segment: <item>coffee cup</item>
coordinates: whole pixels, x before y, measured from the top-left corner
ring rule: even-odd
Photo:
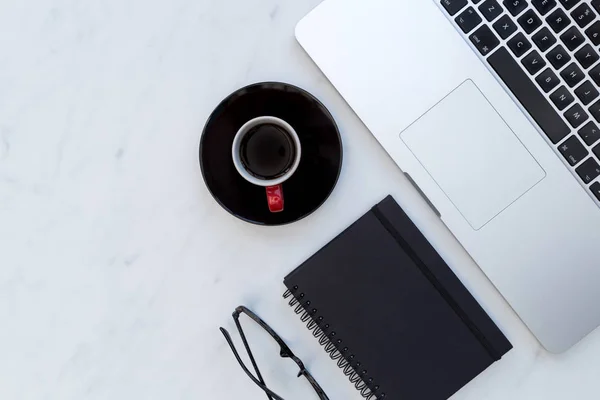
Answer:
[[[261,116],[246,122],[235,135],[232,147],[232,155],[233,163],[238,173],[247,181],[255,185],[265,187],[267,204],[270,211],[274,213],[284,211],[283,183],[290,179],[296,171],[300,163],[301,157],[301,144],[297,133],[291,125],[282,119],[271,116]]]

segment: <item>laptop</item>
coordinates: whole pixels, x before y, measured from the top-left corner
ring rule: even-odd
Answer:
[[[547,350],[557,353],[567,350],[600,324],[600,36],[600,0],[325,0],[297,25],[296,38],[427,201]]]

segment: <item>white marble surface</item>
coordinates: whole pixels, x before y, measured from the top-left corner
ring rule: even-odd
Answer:
[[[0,399],[264,399],[238,368],[217,327],[235,328],[229,315],[238,303],[251,307],[280,332],[315,375],[333,400],[360,398],[281,298],[282,277],[389,192],[402,204],[515,344],[512,352],[452,398],[457,400],[544,399],[598,399],[600,395],[600,332],[595,332],[566,354],[553,356],[544,351],[450,234],[416,194],[389,158],[293,39],[294,24],[320,0],[116,0],[94,1],[58,0],[7,0],[0,2],[0,294]],[[262,80],[283,80],[302,86],[317,95],[331,109],[343,132],[345,160],[340,182],[329,201],[311,217],[290,226],[275,228],[254,227],[232,218],[215,203],[201,181],[197,155],[200,132],[213,107],[230,92],[243,85]],[[309,390],[276,367],[269,372],[281,380],[278,387],[292,389],[286,399],[311,399]]]

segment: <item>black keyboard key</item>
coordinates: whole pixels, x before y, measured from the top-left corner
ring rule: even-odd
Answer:
[[[572,136],[569,138],[558,147],[561,153],[571,166],[575,166],[585,158],[589,153],[585,146],[574,136]]]
[[[486,19],[486,20],[490,22],[497,18],[497,17],[503,13],[503,9],[496,0],[487,0],[479,6],[479,10],[483,15]]]
[[[598,145],[592,150],[595,155],[599,158],[600,158],[600,145]]]
[[[587,44],[575,53],[575,58],[577,59],[584,69],[587,69],[596,63],[600,58],[598,54],[591,45]]]
[[[548,28],[545,27],[532,36],[532,40],[542,52],[546,51],[553,45],[558,41],[553,34],[552,34]]]
[[[574,98],[565,86],[561,86],[561,87],[551,94],[550,98],[557,108],[562,111],[574,101]]]
[[[455,19],[456,22],[461,29],[464,33],[468,33],[474,29],[478,25],[482,22],[482,19],[477,13],[473,7],[469,7],[457,17]]]
[[[499,45],[500,41],[495,35],[489,28],[487,25],[483,25],[470,36],[470,40],[476,47],[481,54],[485,56],[489,54],[493,49]]]
[[[582,0],[559,0],[562,5],[568,10],[569,10],[579,3]]]
[[[583,84],[578,87],[575,91],[576,96],[579,98],[584,105],[588,105],[593,101],[600,95],[598,91],[594,85],[587,79]]]
[[[600,45],[600,21],[597,21],[589,27],[585,32],[595,46],[596,46]]]
[[[589,158],[579,166],[576,170],[577,173],[584,182],[584,183],[589,184],[595,180],[600,174],[600,166],[596,160],[592,158]]]
[[[560,36],[560,37],[563,42],[569,50],[573,51],[578,47],[585,42],[585,38],[578,29],[574,26],[573,26]]]
[[[506,39],[513,33],[517,30],[517,26],[514,22],[508,15],[504,15],[497,21],[493,25],[495,30],[502,39]]]
[[[528,34],[530,34],[540,27],[542,23],[541,19],[537,16],[536,12],[531,9],[530,9],[521,16],[518,18],[518,22],[522,27],[524,31]]]
[[[516,16],[526,9],[528,6],[527,1],[523,0],[504,0],[503,3],[504,7],[514,16]]]
[[[450,15],[454,15],[468,4],[467,0],[442,0],[441,3],[442,5]]]
[[[576,63],[572,63],[564,69],[560,74],[561,76],[570,87],[573,87],[579,83],[583,80],[585,76],[581,69],[580,69]]]
[[[590,188],[590,189],[597,199],[600,201],[600,183],[596,182]]]
[[[574,128],[578,128],[580,126],[589,119],[589,115],[585,111],[579,104],[575,104],[568,110],[563,114],[568,121]]]
[[[571,16],[579,26],[579,27],[583,28],[593,21],[595,19],[596,15],[592,10],[588,4],[583,3],[579,6],[572,12],[571,11]]]
[[[556,75],[550,68],[547,68],[535,78],[537,82],[545,93],[547,93],[557,86],[560,83],[560,79]]]
[[[600,122],[600,101],[598,101],[591,106],[590,105],[589,110],[592,115],[597,122]]]
[[[556,144],[570,133],[570,129],[548,101],[523,70],[522,68],[506,48],[502,47],[488,58],[488,62],[511,91],[552,142]]]
[[[578,132],[580,136],[588,146],[590,146],[597,142],[600,138],[600,130],[594,122],[590,121],[580,129]]]
[[[518,33],[512,38],[507,42],[508,47],[512,50],[516,57],[520,57],[528,51],[532,46],[526,37],[522,33]]]
[[[547,17],[546,20],[555,33],[559,33],[560,32],[570,25],[570,20],[563,10],[559,8]]]
[[[571,60],[571,57],[567,51],[560,45],[558,45],[547,54],[547,58],[555,69],[559,70]]]
[[[532,0],[532,3],[541,15],[545,15],[553,9],[557,5],[556,0]]]
[[[533,75],[537,74],[542,68],[546,66],[546,63],[541,55],[535,50],[523,58],[522,63],[529,73]]]
[[[600,64],[589,71],[589,74],[592,79],[593,79],[597,86],[600,86]]]
[[[599,13],[600,13],[600,0],[592,0],[591,3],[592,7]]]

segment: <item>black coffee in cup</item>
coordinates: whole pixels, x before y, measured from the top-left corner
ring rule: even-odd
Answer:
[[[298,134],[290,124],[279,118],[271,116],[262,116],[253,119],[245,123],[237,132],[232,143],[232,161],[240,176],[250,183],[265,188],[266,202],[270,212],[276,213],[284,210],[283,184],[292,177],[299,167],[302,155],[301,143]]]
[[[276,179],[286,174],[290,169],[294,163],[296,157],[294,141],[290,134],[283,127],[270,123],[264,123],[251,128],[243,138],[240,145],[240,158],[246,170],[257,178],[267,180]]]

